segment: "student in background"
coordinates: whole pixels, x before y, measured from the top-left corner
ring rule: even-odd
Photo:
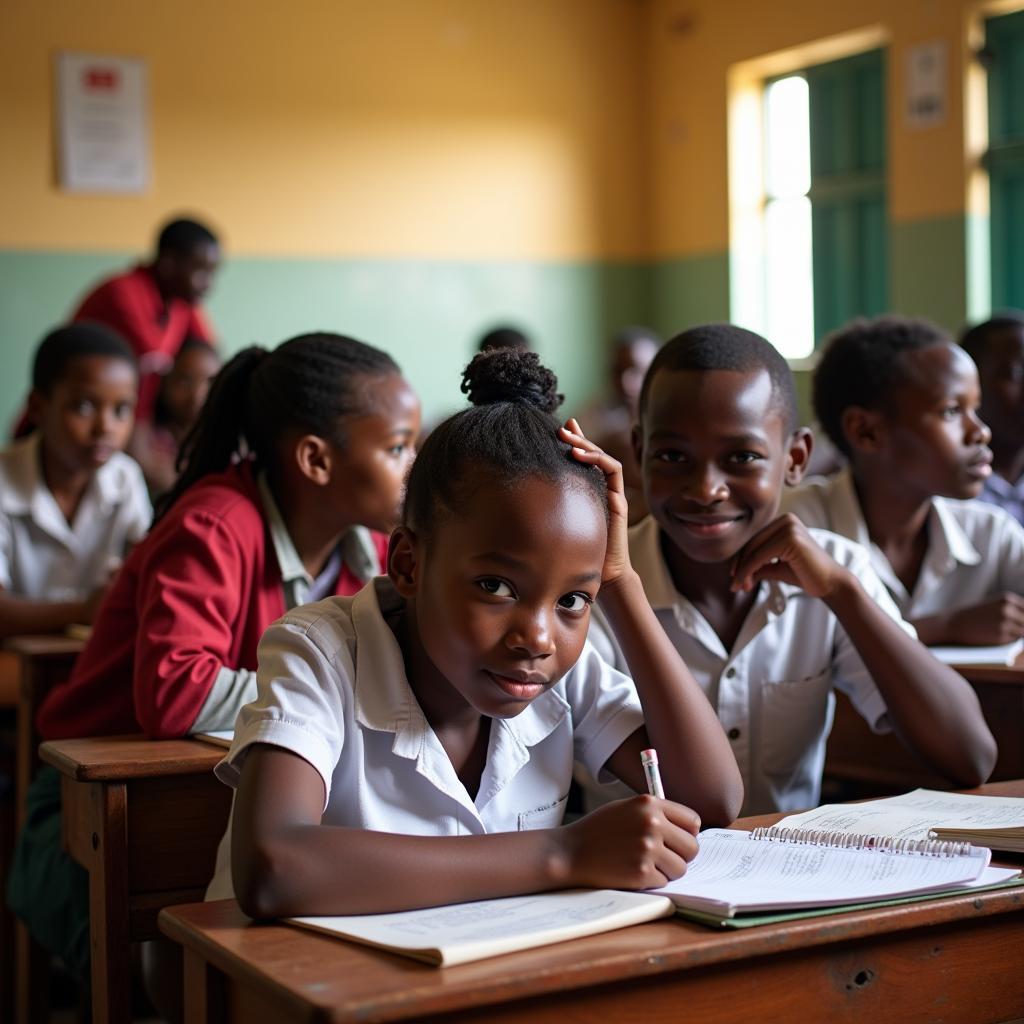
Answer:
[[[139,467],[122,452],[132,431],[138,380],[136,361],[131,349],[117,335],[100,325],[82,323],[56,329],[41,342],[34,359],[29,407],[37,430],[0,453],[0,635],[59,631],[71,624],[91,622],[112,575],[131,546],[145,535],[152,513]]]
[[[956,785],[973,786],[985,781],[995,761],[995,746],[970,685],[916,641],[859,546],[826,531],[808,530],[792,515],[778,515],[783,486],[799,483],[812,445],[809,430],[796,428],[795,386],[787,363],[766,340],[744,329],[724,324],[693,328],[666,343],[651,365],[640,396],[637,453],[651,515],[629,531],[630,556],[660,622],[718,712],[744,777],[747,814],[812,807],[819,803],[821,777],[836,688],[848,694],[861,714],[877,732],[893,728],[905,743]]]
[[[738,772],[714,714],[648,609],[625,548],[626,511],[619,466],[580,434],[575,421],[558,430],[556,381],[533,354],[500,350],[476,356],[462,383],[474,406],[442,423],[426,441],[410,475],[402,527],[392,536],[387,575],[352,599],[331,599],[292,613],[268,630],[260,645],[259,698],[240,714],[231,751],[217,772],[239,791],[208,898],[237,894],[245,911],[255,916],[381,912],[575,886],[648,888],[680,875],[695,852],[698,825],[731,821],[741,800]],[[669,800],[639,795],[560,828],[575,755],[597,772],[607,771],[644,793],[640,751],[657,746]],[[609,668],[585,642],[593,602],[604,605],[637,683]]]
[[[105,280],[87,294],[72,317],[74,321],[90,321],[105,324],[126,339],[138,357],[141,376],[138,418],[145,421],[151,415],[159,384],[159,375],[168,371],[182,343],[189,336],[212,343],[213,336],[199,305],[211,287],[222,258],[217,236],[205,225],[191,219],[176,219],[164,225],[158,236],[155,253],[151,261]]]
[[[196,428],[185,443],[186,470],[161,505],[154,529],[129,557],[107,597],[70,680],[52,691],[38,715],[39,732],[46,739],[144,732],[157,739],[232,727],[239,708],[255,698],[256,645],[265,628],[295,605],[331,594],[353,594],[382,569],[389,531],[398,520],[403,487],[419,427],[419,402],[389,355],[352,339],[324,333],[299,336],[272,350],[246,348],[226,364],[214,382]],[[39,943],[60,954],[74,975],[87,977],[88,939],[84,872],[61,850],[59,773],[44,766],[29,790],[27,824],[19,837],[7,898]]]
[[[980,418],[989,426],[992,435],[990,445],[993,454],[992,473],[984,482],[980,499],[1003,508],[1024,525],[1024,313],[1004,313],[966,331],[960,343],[977,364],[981,389]]]
[[[791,495],[786,507],[810,526],[824,527],[867,547],[873,567],[923,643],[977,645],[1008,643],[1024,633],[1024,528],[999,508],[975,500],[991,473],[990,431],[978,415],[981,397],[975,363],[943,330],[925,321],[891,316],[853,322],[828,339],[814,377],[813,398],[816,415],[833,442],[849,459],[849,467],[828,482],[813,482]]]
[[[487,331],[478,341],[477,352],[484,352],[502,348],[510,348],[520,351],[529,351],[533,349],[530,338],[518,328],[507,325],[501,325]]]
[[[171,490],[178,476],[177,461],[181,444],[197,419],[209,389],[210,382],[220,368],[220,358],[216,350],[205,341],[189,337],[182,345],[169,372],[162,376],[151,421],[137,423],[127,451],[139,463],[153,499]]]

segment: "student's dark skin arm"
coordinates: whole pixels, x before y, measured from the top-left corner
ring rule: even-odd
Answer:
[[[930,645],[945,644],[976,646],[1012,643],[1024,634],[1024,597],[1008,591],[978,605],[953,609],[929,616],[911,620],[922,643]]]
[[[49,602],[22,598],[0,589],[0,637],[19,635],[61,632],[71,624],[90,624],[107,588],[98,589],[84,601],[72,602]]]
[[[738,815],[743,799],[743,782],[730,746],[715,712],[652,611],[639,577],[629,562],[627,537],[628,513],[620,464],[583,436],[575,420],[570,420],[562,432],[562,438],[574,446],[577,459],[601,467],[608,483],[610,512],[609,545],[598,599],[614,631],[643,705],[645,725],[628,738],[609,759],[606,768],[640,794],[647,789],[639,752],[648,747],[657,749],[666,796],[696,810],[704,825],[726,826]]]
[[[955,785],[967,788],[982,784],[993,770],[997,753],[995,742],[984,720],[977,697],[966,681],[948,666],[936,660],[923,644],[914,640],[870,598],[854,575],[824,552],[794,515],[783,515],[755,536],[735,558],[734,587],[747,590],[761,580],[773,579],[797,585],[811,595],[825,601],[843,627],[871,675],[887,705],[893,727],[902,740]]]
[[[232,874],[236,895],[244,912],[256,918],[309,914],[350,914],[387,912],[573,887],[641,889],[659,886],[685,872],[685,862],[696,854],[697,815],[684,806],[646,796],[610,804],[566,827],[472,836],[420,837],[322,825],[325,789],[319,773],[299,755],[267,745],[255,745],[246,756],[234,808],[232,840]]]

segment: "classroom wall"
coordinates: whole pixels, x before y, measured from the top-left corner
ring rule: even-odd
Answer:
[[[0,127],[11,144],[0,147],[0,421],[6,424],[20,401],[30,351],[47,327],[67,314],[91,282],[145,254],[156,225],[170,213],[195,210],[222,232],[228,258],[208,307],[229,352],[254,341],[271,345],[300,330],[326,328],[354,334],[392,351],[421,392],[431,417],[459,402],[458,374],[479,332],[498,321],[511,320],[533,332],[575,402],[599,387],[607,334],[614,326],[641,319],[647,307],[647,237],[643,25],[635,0],[518,0],[513,6],[481,0],[299,0],[291,5],[239,1],[7,0],[0,6]],[[71,196],[55,188],[52,131],[52,59],[60,49],[144,56],[150,75],[153,182],[145,196]]]
[[[812,0],[765,3],[760,0],[651,0],[646,38],[651,68],[649,129],[652,176],[652,253],[657,265],[652,302],[661,315],[713,308],[717,316],[728,315],[729,232],[726,77],[734,64],[874,26],[887,36],[888,184],[890,231],[890,301],[894,311],[929,316],[955,330],[978,308],[969,308],[965,241],[977,228],[967,210],[969,164],[965,157],[964,78],[970,57],[966,45],[968,20],[980,11],[1014,6],[958,0],[838,0],[825,4]],[[948,42],[948,107],[944,123],[924,129],[910,128],[905,117],[906,52],[912,45],[942,39]]]

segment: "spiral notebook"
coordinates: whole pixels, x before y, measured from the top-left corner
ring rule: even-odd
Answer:
[[[833,832],[822,829],[807,830],[775,827],[750,831],[711,829],[700,834],[698,854],[682,877],[651,893],[668,896],[678,907],[729,919],[738,914],[871,903],[938,892],[956,891],[999,884],[1020,875],[1018,869],[990,867],[990,850],[965,843],[926,839],[891,839],[868,835]]]

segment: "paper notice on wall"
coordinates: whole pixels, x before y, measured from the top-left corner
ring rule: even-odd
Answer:
[[[76,192],[137,193],[145,190],[149,183],[147,67],[142,59],[79,53],[62,53],[57,56],[57,120],[59,185],[66,190]]]
[[[940,40],[917,45],[909,48],[906,55],[906,80],[907,96],[906,113],[907,123],[910,128],[919,129],[937,126],[945,122],[947,105],[947,43]]]

